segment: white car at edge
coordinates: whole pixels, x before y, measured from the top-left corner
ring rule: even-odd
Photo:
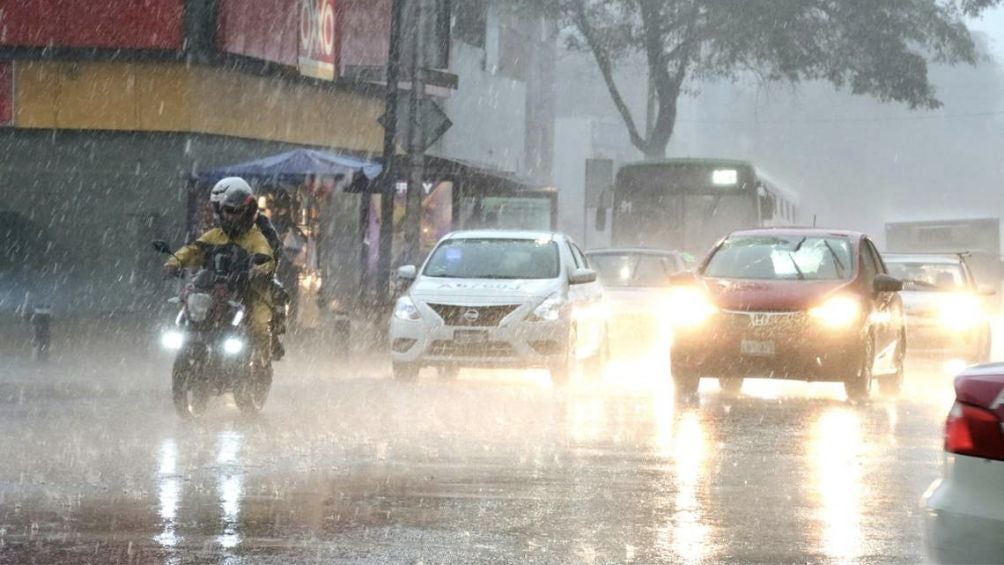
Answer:
[[[437,367],[444,376],[454,377],[461,367],[547,368],[555,382],[566,382],[580,363],[591,373],[598,373],[606,355],[606,324],[602,288],[582,251],[567,237],[559,233],[519,231],[464,231],[448,234],[440,240],[420,269],[409,265],[398,269],[399,278],[413,281],[409,289],[397,300],[390,324],[389,335],[394,375],[398,380],[414,380],[422,367]]]
[[[999,363],[969,367],[955,379],[956,399],[946,420],[944,438],[945,463],[943,476],[931,485],[921,501],[925,509],[925,538],[930,559],[939,563],[1004,563],[1004,426],[1004,364]]]

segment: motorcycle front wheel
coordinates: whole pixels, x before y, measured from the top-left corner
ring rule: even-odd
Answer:
[[[197,418],[205,412],[209,397],[208,384],[203,373],[204,364],[193,351],[184,351],[179,353],[174,363],[172,374],[172,398],[175,409],[179,416],[185,419],[192,419]]]
[[[255,361],[250,367],[243,379],[238,383],[234,390],[234,400],[239,410],[245,414],[257,414],[263,409],[269,394],[272,382],[272,368],[270,364],[263,364]]]

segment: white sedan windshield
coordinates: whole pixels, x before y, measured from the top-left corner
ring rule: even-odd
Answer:
[[[552,240],[504,239],[486,238],[484,239],[455,239],[444,242],[434,251],[424,271],[424,275],[429,277],[499,279],[545,279],[556,278],[559,273],[558,246]]]

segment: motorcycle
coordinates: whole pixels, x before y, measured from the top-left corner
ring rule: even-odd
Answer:
[[[253,348],[244,299],[249,290],[251,266],[268,262],[271,258],[266,255],[250,255],[236,244],[220,246],[207,246],[203,249],[205,258],[203,265],[183,286],[179,295],[169,300],[180,307],[173,326],[161,336],[165,348],[177,351],[172,372],[172,398],[175,409],[182,418],[196,418],[204,413],[209,399],[230,392],[241,413],[254,414],[262,410],[272,385],[272,368],[269,359]],[[156,251],[173,256],[170,248],[165,241],[154,241],[153,246]]]

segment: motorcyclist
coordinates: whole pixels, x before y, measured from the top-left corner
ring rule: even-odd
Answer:
[[[233,177],[219,182],[227,184],[222,199],[218,201],[219,215],[219,226],[206,232],[195,242],[181,248],[164,265],[165,274],[175,276],[184,267],[200,266],[204,260],[204,249],[208,247],[235,244],[251,255],[266,255],[272,259],[260,264],[250,266],[250,286],[245,302],[248,312],[249,325],[255,349],[266,364],[271,361],[272,345],[271,333],[272,303],[270,283],[276,266],[273,251],[256,223],[258,212],[257,200],[246,182],[241,179]]]
[[[271,327],[272,343],[272,360],[280,360],[284,357],[285,351],[280,336],[286,334],[286,307],[289,302],[289,293],[274,276],[271,282],[271,301],[273,308]],[[226,177],[217,182],[211,189],[210,200],[216,225],[221,226],[221,204],[227,190],[232,187],[246,188],[250,191],[250,186],[241,177]],[[277,231],[267,215],[258,213],[255,222],[272,249],[272,253],[278,271],[283,256],[282,251],[282,244]]]

